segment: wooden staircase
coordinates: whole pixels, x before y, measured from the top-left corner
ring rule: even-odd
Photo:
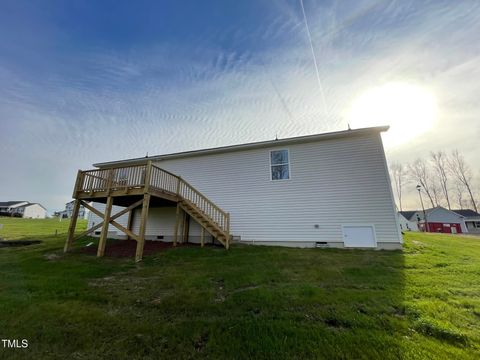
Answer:
[[[155,166],[149,160],[146,164],[80,171],[78,173],[73,195],[76,200],[67,240],[64,250],[68,251],[73,241],[79,237],[87,235],[97,229],[102,228],[97,255],[103,256],[109,224],[113,225],[133,239],[137,241],[136,261],[141,260],[143,252],[148,211],[152,202],[162,201],[170,204],[177,203],[177,215],[174,233],[174,244],[177,244],[180,214],[181,209],[202,226],[202,246],[205,230],[228,250],[230,242],[230,215],[219,207],[199,191],[179,176]],[[79,210],[81,204],[103,219],[102,223],[98,224],[75,238],[76,215]],[[114,221],[123,213],[130,213],[129,218],[134,209],[142,206],[140,230],[140,234],[135,234],[131,231],[130,224],[126,228]],[[104,215],[89,205],[89,201],[103,202],[107,204]],[[118,205],[127,208],[116,215],[111,215],[112,205]]]
[[[180,208],[188,214],[219,242],[227,249],[229,248],[230,239],[229,238],[229,233],[222,229],[220,225],[194,204],[187,200],[183,199],[179,203]]]

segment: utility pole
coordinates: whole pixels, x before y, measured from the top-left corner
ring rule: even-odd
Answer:
[[[428,232],[429,229],[428,224],[426,213],[424,206],[422,197],[421,192],[421,186],[419,185],[417,185],[416,188],[419,194],[420,199],[423,212],[424,216],[424,220],[425,226],[424,231],[427,232]]]

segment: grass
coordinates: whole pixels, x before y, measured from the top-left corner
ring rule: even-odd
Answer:
[[[130,259],[96,258],[78,251],[63,256],[61,250],[68,221],[8,219],[0,218],[4,225],[0,237],[42,239],[44,243],[27,247],[0,249],[0,338],[29,339],[28,349],[0,349],[0,357],[42,359],[90,359],[94,358],[139,359],[175,358],[254,359],[316,358],[335,359],[396,359],[400,358],[423,359],[440,358],[475,359],[480,357],[480,239],[455,236],[411,233],[406,235],[404,251],[375,251],[289,248],[234,245],[229,252],[219,248],[178,248],[147,256],[142,263],[136,264]],[[84,239],[76,245],[80,248],[92,239]]]

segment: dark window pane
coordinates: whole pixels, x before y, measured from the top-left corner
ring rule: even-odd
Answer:
[[[278,151],[272,151],[271,154],[271,164],[274,165],[283,164],[287,164],[289,160],[288,159],[288,150],[282,150]]]
[[[271,167],[272,175],[272,180],[276,180],[289,179],[289,172],[288,165],[275,165]]]

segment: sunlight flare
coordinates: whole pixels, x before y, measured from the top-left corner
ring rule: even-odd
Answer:
[[[372,88],[368,90],[355,99],[348,115],[348,121],[353,128],[368,127],[382,125],[390,125],[390,130],[384,134],[385,147],[393,147],[407,142],[427,132],[433,128],[437,112],[437,104],[436,99],[432,92],[420,86],[414,84],[399,82],[395,82]]]

